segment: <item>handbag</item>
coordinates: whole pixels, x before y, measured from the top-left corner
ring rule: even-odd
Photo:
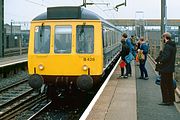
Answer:
[[[125,56],[125,59],[127,63],[130,63],[134,58],[134,57],[131,52],[129,54]]]
[[[124,68],[126,65],[125,61],[123,60],[121,60],[119,66],[120,64],[120,68]]]
[[[157,76],[155,82],[155,84],[160,85],[161,78],[159,77],[161,76]],[[176,81],[177,80],[173,79],[173,84],[175,90],[177,86],[177,85]]]
[[[155,84],[160,85],[160,80],[161,80],[160,76],[157,76],[156,79]]]
[[[139,58],[137,53],[135,60],[137,62],[139,62]]]
[[[141,52],[139,53],[138,54],[138,59],[141,60],[145,60],[145,55]]]

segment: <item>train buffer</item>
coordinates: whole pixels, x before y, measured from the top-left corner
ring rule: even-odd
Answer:
[[[176,99],[177,103],[176,103],[172,106],[162,106],[158,104],[161,103],[161,93],[160,86],[156,85],[155,82],[156,76],[157,76],[152,65],[150,61],[148,60],[146,67],[148,71],[149,75],[149,80],[136,79],[140,76],[139,66],[136,66],[134,62],[131,63],[132,69],[132,76],[127,78],[128,79],[122,78],[124,79],[117,79],[120,73],[120,69],[118,65],[106,86],[98,99],[90,110],[86,118],[86,120],[179,120],[180,116],[180,103],[178,103],[179,99],[178,95],[176,95]]]

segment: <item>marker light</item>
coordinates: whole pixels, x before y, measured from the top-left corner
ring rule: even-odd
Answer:
[[[41,70],[45,69],[43,68],[45,67],[41,64],[37,67]]]
[[[88,66],[87,65],[83,65],[82,69],[85,71],[89,70],[88,69]]]

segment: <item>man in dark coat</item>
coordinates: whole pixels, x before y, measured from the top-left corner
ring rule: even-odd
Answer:
[[[175,66],[176,50],[176,45],[174,41],[171,41],[171,34],[167,32],[165,32],[162,37],[165,44],[164,49],[163,48],[162,52],[158,57],[158,59],[156,59],[156,62],[159,62],[161,65],[159,69],[159,70],[161,77],[161,81],[160,83],[162,95],[162,103],[158,105],[174,105],[175,97],[174,89],[173,84],[173,73],[175,70]]]

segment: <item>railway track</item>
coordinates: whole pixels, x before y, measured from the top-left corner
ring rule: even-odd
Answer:
[[[108,73],[107,71],[107,75],[105,75],[105,81],[103,85],[98,87],[97,90],[92,91],[94,92],[84,93],[78,93],[74,94],[72,93],[67,95],[60,94],[62,95],[57,97],[59,98],[55,103],[54,100],[51,104],[47,105],[49,107],[46,107],[29,119],[27,120],[37,119],[37,120],[41,119],[54,120],[80,120],[78,119],[85,120],[82,118],[86,118],[89,112],[89,110],[91,110],[93,106],[94,103],[95,105],[95,102],[100,94],[102,94],[99,92],[102,92],[105,86],[108,81],[106,79],[110,79],[110,76],[113,74],[110,74],[111,70]],[[114,61],[114,65],[116,62],[118,61]]]
[[[92,99],[95,94],[96,93],[94,93],[87,95],[80,96],[75,95],[76,98],[74,100],[74,96],[71,96],[73,94],[69,94],[70,98],[65,98],[65,100],[63,96],[57,96],[62,99],[60,100],[61,104],[67,101],[71,103],[59,108],[61,108],[62,109],[55,108],[53,107],[57,105],[48,101],[46,95],[40,95],[31,88],[29,86],[27,83],[27,80],[21,80],[21,81],[17,83],[0,89],[0,99],[1,103],[0,104],[0,119],[14,119],[18,120],[27,119],[31,120],[32,119],[42,119],[46,118],[63,119],[79,119],[81,115],[84,111]],[[72,107],[74,105],[77,107]],[[50,109],[47,108],[49,107]]]
[[[72,94],[71,96],[67,98],[63,96],[59,96],[63,98],[61,98],[57,101],[50,102],[43,106],[41,110],[37,111],[33,116],[28,119],[29,120],[42,120],[40,119],[46,120],[44,119],[51,120],[78,120],[85,109],[86,107],[89,103],[92,98],[92,95],[90,99],[87,98],[87,96],[76,96],[76,99]]]
[[[45,94],[41,95],[38,95],[35,97],[30,98],[32,99],[26,100],[26,105],[23,105],[21,109],[19,110],[17,115],[14,117],[13,118],[13,119],[20,120],[30,120],[34,119],[35,115],[36,116],[49,106],[50,106],[51,102],[52,101],[47,100],[47,98]]]
[[[33,89],[27,84],[27,80],[23,80],[15,84],[13,84],[4,88],[1,88],[0,91],[0,119],[4,119],[10,117],[8,116],[13,116],[18,111],[14,109],[19,109],[22,107],[20,106],[24,104],[24,100],[25,101],[33,97],[37,96],[37,93],[34,93]]]
[[[13,84],[11,84],[5,87],[1,88],[0,89],[0,96],[3,92],[13,89],[14,87],[18,87],[16,86],[20,85],[24,83],[27,83],[28,80],[27,79],[23,79],[23,80],[17,82]]]
[[[49,107],[52,103],[52,101],[49,101],[49,102],[45,104],[40,104],[42,105],[37,107],[38,110],[35,110],[38,112],[35,112],[32,116],[28,118],[28,120],[32,120],[36,118],[40,113]]]
[[[48,101],[47,98],[45,94],[41,94],[40,96],[39,92],[33,90],[28,84],[28,80],[26,79],[19,81],[14,84],[9,85],[6,87],[0,89],[0,120],[3,119],[7,119],[5,120],[11,119],[15,119],[24,120],[29,118],[33,115],[38,111],[42,110],[42,108],[45,109],[44,106],[46,106]]]
[[[27,119],[34,114],[35,110],[36,112],[38,108],[40,109],[41,107],[40,106],[44,105],[44,104],[47,100],[46,96],[44,95],[42,95],[42,96],[36,93],[33,93],[29,94],[29,96],[27,96],[22,99],[18,102],[15,102],[12,106],[8,106],[6,109],[6,111],[2,114],[0,115],[0,119],[4,119],[8,120],[10,119],[23,120]]]

